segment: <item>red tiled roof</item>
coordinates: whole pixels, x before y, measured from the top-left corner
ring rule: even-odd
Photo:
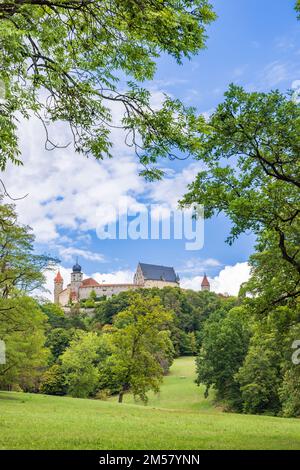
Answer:
[[[207,278],[206,274],[205,274],[202,281],[201,286],[205,287],[209,287],[210,285],[210,284]]]
[[[92,278],[88,278],[83,280],[80,287],[99,287],[100,285],[97,281]]]
[[[54,279],[54,282],[62,282],[63,280],[62,275],[61,277],[60,271],[58,271]]]

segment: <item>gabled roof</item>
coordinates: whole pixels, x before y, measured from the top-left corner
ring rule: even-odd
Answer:
[[[175,272],[173,267],[169,267],[149,264],[142,263],[138,263],[142,271],[145,280],[160,280],[170,282],[177,282],[178,278]]]
[[[88,278],[83,280],[80,287],[97,287],[101,285],[97,282],[97,281],[92,278]]]

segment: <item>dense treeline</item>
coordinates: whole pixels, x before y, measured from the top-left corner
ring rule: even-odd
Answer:
[[[208,393],[212,387],[216,393],[216,399],[228,409],[249,413],[264,413],[288,416],[300,416],[299,384],[300,380],[299,353],[291,347],[300,336],[300,311],[297,296],[291,296],[277,306],[268,305],[264,298],[270,293],[272,299],[282,293],[283,287],[280,283],[280,276],[292,267],[273,249],[274,260],[266,252],[254,254],[250,260],[253,266],[252,278],[242,287],[239,298],[224,297],[211,292],[198,292],[169,287],[124,292],[109,299],[90,299],[93,309],[80,309],[80,305],[75,305],[67,316],[59,306],[49,303],[39,303],[26,293],[43,283],[42,269],[52,261],[48,257],[34,256],[32,252],[33,237],[29,228],[18,225],[13,206],[1,204],[0,208],[4,222],[0,238],[2,248],[0,315],[0,336],[6,345],[6,364],[0,364],[0,389],[31,391],[57,395],[68,394],[79,397],[95,397],[103,399],[112,394],[118,394],[121,402],[125,392],[131,392],[146,403],[149,390],[157,392],[163,377],[168,371],[174,357],[181,355],[196,355],[197,383],[205,383]],[[272,290],[267,282],[264,292],[257,293],[257,286],[261,286],[266,267],[273,277]],[[281,287],[276,295],[277,286]]]
[[[237,299],[230,297],[223,297],[209,291],[197,292],[190,290],[183,290],[179,288],[166,287],[162,289],[155,288],[149,289],[141,289],[137,292],[144,297],[149,298],[156,296],[161,300],[163,306],[167,309],[173,312],[173,322],[171,326],[171,337],[175,350],[176,355],[192,355],[196,353],[200,347],[204,323],[211,313],[217,310],[227,311],[237,303]],[[112,323],[114,316],[122,310],[128,307],[132,294],[131,292],[124,292],[109,299],[100,301],[95,308],[95,314],[91,322],[94,328],[102,328],[103,325]]]
[[[53,260],[33,254],[33,236],[30,229],[19,224],[13,206],[2,204],[0,217],[4,222],[0,237],[2,249],[0,283],[0,337],[6,344],[6,362],[0,365],[0,385],[1,389],[31,391],[62,395],[67,394],[83,397],[105,397],[111,394],[119,394],[119,401],[128,390],[145,402],[149,390],[158,391],[163,375],[167,373],[174,357],[185,354],[196,354],[203,340],[203,325],[212,313],[218,311],[222,316],[236,303],[236,299],[224,298],[213,293],[185,291],[178,288],[152,289],[124,292],[110,299],[90,299],[93,309],[81,309],[80,305],[74,305],[67,316],[59,306],[49,303],[40,303],[28,295],[32,289],[41,288],[44,279],[42,272]]]
[[[209,292],[197,293],[176,288],[154,289],[125,292],[110,299],[90,299],[93,309],[82,309],[80,304],[72,306],[70,314],[66,315],[60,307],[51,303],[40,303],[28,295],[31,291],[42,287],[44,279],[42,272],[56,260],[32,254],[34,238],[29,227],[19,225],[13,205],[1,204],[0,209],[0,218],[3,222],[0,234],[1,255],[0,264],[0,337],[6,346],[6,361],[0,364],[0,385],[1,389],[31,391],[62,395],[67,394],[80,397],[104,397],[117,393],[121,402],[124,394],[129,391],[146,403],[148,390],[158,391],[163,375],[167,373],[174,357],[183,354],[195,354],[200,347],[204,322],[216,310],[224,313],[236,303],[236,299],[224,298]]]
[[[281,306],[275,309],[262,319],[254,315],[249,304],[245,304],[234,308],[224,315],[217,313],[212,314],[205,324],[203,334],[203,342],[197,360],[197,383],[204,383],[207,387],[207,393],[211,386],[216,390],[218,400],[222,402],[225,408],[241,412],[259,414],[265,413],[274,415],[293,416],[300,416],[300,371],[299,362],[300,350],[292,349],[296,338],[300,339],[300,312],[299,305],[292,308]]]
[[[146,391],[151,390],[158,391],[163,375],[167,373],[174,357],[181,355],[192,355],[197,353],[202,341],[202,333],[205,321],[216,310],[223,316],[238,300],[231,298],[223,298],[213,293],[186,291],[176,288],[167,287],[163,289],[142,289],[137,292],[125,292],[106,300],[97,301],[93,314],[83,312],[77,307],[67,316],[60,307],[51,303],[40,304],[26,296],[19,300],[24,303],[25,315],[28,322],[22,335],[23,341],[18,336],[18,344],[15,343],[15,333],[3,335],[7,345],[7,366],[1,368],[0,387],[8,389],[41,392],[47,394],[105,398],[112,394],[118,394],[121,402],[124,393],[130,391],[143,400],[147,401]],[[34,333],[28,336],[28,332],[32,324],[25,308],[31,308],[35,328]],[[17,366],[12,364],[17,353],[14,349],[23,350],[23,356],[17,356]],[[29,342],[32,353],[30,357],[26,346]]]
[[[204,325],[203,340],[197,361],[198,375],[196,380],[216,389],[218,399],[226,403],[228,408],[249,413],[265,413],[289,416],[300,416],[300,370],[297,347],[300,343],[300,174],[300,100],[291,93],[283,94],[276,90],[269,93],[247,92],[241,87],[232,84],[225,95],[224,102],[219,105],[209,118],[211,132],[203,136],[203,144],[199,157],[206,169],[197,175],[182,203],[191,205],[197,202],[204,204],[207,218],[221,211],[232,221],[231,232],[228,240],[231,244],[240,234],[251,230],[256,236],[255,253],[250,257],[251,277],[241,291],[240,296],[244,298],[243,303],[226,314],[213,313]]]

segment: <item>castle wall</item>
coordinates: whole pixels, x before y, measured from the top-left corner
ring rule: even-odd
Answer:
[[[137,270],[134,276],[134,284],[136,284],[143,285],[144,283],[144,277],[141,269],[139,265],[138,266]]]
[[[179,287],[179,284],[178,284],[174,282],[170,282],[159,280],[145,280],[143,287],[146,288],[154,288],[152,287],[160,288],[160,289],[168,286],[173,287]]]
[[[106,285],[94,287],[88,286],[79,288],[79,296],[80,300],[84,300],[89,298],[91,292],[93,291],[96,293],[97,297],[103,297],[101,296],[111,297],[120,293],[121,292],[135,289],[139,287],[139,286],[132,284],[123,284],[117,285]]]
[[[69,287],[67,288],[59,294],[59,304],[62,306],[64,306],[68,304],[69,303],[70,295],[70,289]]]

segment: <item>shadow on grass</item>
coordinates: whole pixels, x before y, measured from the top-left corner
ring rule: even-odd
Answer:
[[[0,391],[0,401],[14,401],[25,402],[24,397],[21,397],[23,398],[13,395],[11,395],[11,392],[4,391]]]

